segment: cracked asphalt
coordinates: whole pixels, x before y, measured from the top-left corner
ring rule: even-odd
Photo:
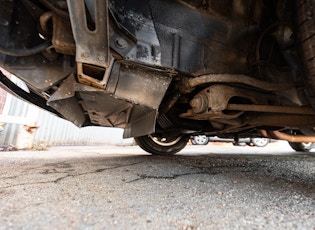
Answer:
[[[315,229],[315,153],[296,153],[285,143],[279,144],[271,144],[264,148],[221,146],[187,146],[180,154],[173,156],[150,156],[136,146],[117,147],[103,146],[55,147],[45,151],[0,152],[0,229],[185,229]]]

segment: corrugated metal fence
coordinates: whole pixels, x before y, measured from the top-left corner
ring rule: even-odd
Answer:
[[[34,143],[37,144],[41,143],[47,145],[94,145],[98,144],[103,145],[107,144],[110,145],[130,145],[134,143],[133,139],[122,139],[123,130],[114,128],[94,127],[79,128],[71,123],[60,118],[50,113],[8,94],[4,111],[5,115],[14,116],[22,116],[39,127],[36,131],[34,137]],[[14,122],[11,124],[7,123],[4,127],[4,130],[0,133],[1,143],[3,145],[15,145],[19,136],[19,129],[21,129],[21,125],[14,124]]]

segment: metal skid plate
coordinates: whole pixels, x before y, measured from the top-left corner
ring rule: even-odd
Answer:
[[[65,118],[80,127],[88,125],[92,125],[110,127],[124,128],[125,130],[124,136],[125,138],[153,133],[155,129],[155,122],[157,115],[157,110],[149,107],[132,103],[108,93],[103,90],[77,83],[75,80],[73,75],[70,75],[61,85],[59,89],[55,92],[49,100],[48,105],[56,110]]]
[[[74,69],[71,64],[71,60],[70,56],[63,55],[57,60],[53,62],[48,60],[40,54],[36,54],[28,58],[20,57],[11,57],[7,56],[5,62],[4,67],[11,73],[15,75],[21,79],[29,85],[39,90],[44,91],[50,88],[70,74]]]
[[[63,82],[59,88],[50,98],[46,103],[60,113],[63,117],[72,122],[76,125],[80,127],[83,126],[86,120],[83,109],[82,108],[78,103],[78,102],[75,96],[75,88],[76,84],[73,73],[67,79],[63,81]]]
[[[90,117],[91,123],[104,126],[125,128],[124,137],[140,136],[155,132],[155,125],[158,109],[168,87],[172,79],[167,72],[160,70],[149,68],[141,65],[122,62],[116,62],[113,66],[111,74],[105,91],[101,90],[96,92],[90,91],[79,91],[79,95],[82,100],[82,105]]]
[[[127,100],[131,102],[153,108],[157,110],[159,106],[172,79],[167,71],[157,69],[149,68],[145,66],[137,64],[133,64],[122,61],[114,64],[106,90],[111,93],[120,98]]]
[[[141,136],[155,132],[155,124],[159,106],[172,79],[167,72],[142,66],[135,64],[128,64],[117,62],[114,65],[106,90],[93,87],[82,84],[76,82],[74,75],[70,75],[60,86],[60,87],[52,96],[47,103],[66,118],[79,126],[90,125],[124,128],[125,130],[124,137]]]
[[[83,99],[82,104],[83,108],[87,111],[89,117],[92,124],[109,127],[116,127],[125,129],[124,138],[147,134],[154,132],[155,128],[155,121],[157,114],[156,110],[148,107],[134,104],[118,98],[104,92],[94,92],[80,91],[79,96]]]
[[[100,92],[90,91],[91,92],[85,91],[80,91],[79,94],[83,101],[81,103],[85,111],[87,111],[88,115],[90,119],[91,123],[96,124],[101,126],[112,127],[124,128],[128,120],[129,115],[133,107],[133,105],[122,100],[119,100],[108,94],[104,92],[98,91]]]

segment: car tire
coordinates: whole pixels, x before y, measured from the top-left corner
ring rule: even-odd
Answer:
[[[269,140],[268,138],[251,138],[251,142],[254,146],[259,147],[265,147],[267,144],[268,146]]]
[[[193,138],[193,136],[190,140],[192,145],[197,145],[197,144]]]
[[[151,134],[151,135],[136,137],[135,138],[136,143],[145,151],[154,155],[172,155],[180,151],[186,146],[189,139],[189,136],[175,136]]]
[[[193,142],[191,143],[194,143],[196,145],[207,145],[209,141],[209,138],[205,135],[196,135],[198,136],[193,136]]]
[[[292,149],[296,150],[294,151],[303,152],[310,152],[313,147],[314,149],[315,145],[313,142],[300,142],[302,143],[294,142],[288,142]]]
[[[315,0],[296,0],[296,7],[297,10],[296,15],[296,35],[298,43],[297,44],[301,58],[302,64],[302,69],[306,93],[314,109],[315,107],[315,54],[315,8]]]

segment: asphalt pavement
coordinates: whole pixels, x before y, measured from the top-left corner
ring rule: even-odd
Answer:
[[[212,145],[202,146],[187,146],[181,153],[174,156],[150,156],[136,146],[96,146],[54,147],[46,151],[30,151],[0,152],[0,229],[179,229],[183,230],[204,229],[315,229],[315,153],[296,153],[285,144],[271,144],[264,148],[250,147],[216,146]]]

